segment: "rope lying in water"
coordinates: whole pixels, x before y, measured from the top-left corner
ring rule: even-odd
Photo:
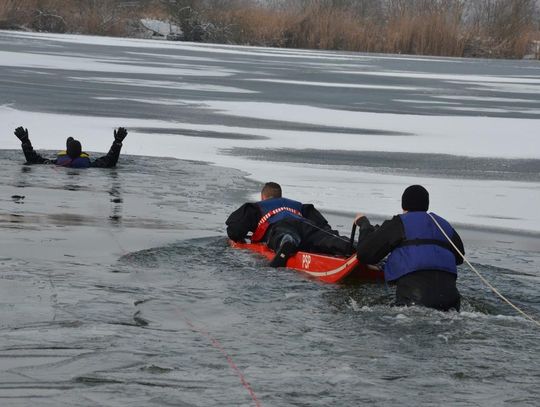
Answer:
[[[249,383],[242,372],[224,348],[220,342],[207,331],[201,328],[199,328],[179,310],[177,309],[177,313],[181,315],[181,317],[188,326],[194,331],[198,333],[203,336],[207,337],[214,348],[218,349],[225,357],[231,369],[236,373],[245,389],[247,390],[254,402],[256,407],[261,407],[261,405]]]
[[[534,323],[538,326],[540,326],[540,322],[533,317],[528,314],[515,305],[502,294],[482,276],[468,260],[463,253],[459,250],[434,217],[429,213],[428,214],[439,229],[443,234],[448,241],[456,251],[483,282],[498,296],[518,312],[529,320]]]

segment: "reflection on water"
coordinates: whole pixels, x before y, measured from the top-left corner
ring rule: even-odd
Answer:
[[[121,182],[119,179],[117,169],[113,167],[107,174],[109,177],[111,182],[109,191],[108,192],[110,197],[111,207],[111,214],[109,215],[109,219],[112,226],[117,226],[121,224],[122,218],[123,203],[122,194],[122,187]]]

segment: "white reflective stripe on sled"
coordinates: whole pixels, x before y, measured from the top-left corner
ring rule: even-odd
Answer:
[[[354,263],[358,261],[355,255],[351,256],[347,262],[335,269],[327,271],[319,272],[306,270],[304,269],[297,269],[315,277],[317,277],[330,276],[341,272],[345,269],[350,266]]]

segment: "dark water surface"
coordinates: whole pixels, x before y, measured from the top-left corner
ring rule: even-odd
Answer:
[[[298,149],[281,148],[277,149],[254,149],[237,147],[232,149],[225,150],[223,152],[231,155],[248,157],[255,160],[281,162],[304,163],[324,165],[335,167],[345,166],[357,168],[364,171],[393,174],[407,173],[419,176],[427,176],[441,178],[474,179],[540,182],[540,159],[511,159],[457,156],[447,154],[362,151]]]
[[[417,307],[391,308],[393,289],[382,284],[350,285],[324,285],[293,271],[271,269],[255,255],[229,248],[223,236],[223,220],[256,187],[240,172],[196,162],[123,156],[117,169],[72,170],[50,166],[24,166],[21,152],[0,150],[0,406],[253,406],[255,396],[262,406],[444,405],[461,406],[537,406],[540,397],[539,330],[496,299],[472,274],[462,268],[459,286],[464,298],[463,313],[442,313]],[[520,243],[511,236],[461,230],[472,263],[517,304],[540,316],[540,280],[538,252],[527,249],[539,241],[534,237]],[[334,214],[331,221],[347,233],[349,220]]]

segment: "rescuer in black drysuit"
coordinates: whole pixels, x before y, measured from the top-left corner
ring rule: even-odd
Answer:
[[[281,186],[273,181],[265,184],[261,192],[261,201],[253,203],[246,203],[230,215],[226,221],[228,235],[231,240],[243,243],[249,232],[253,233],[251,237],[251,242],[264,242],[277,253],[270,263],[272,267],[284,267],[288,258],[299,250],[313,252],[347,256],[352,254],[349,239],[339,236],[338,231],[333,231],[324,216],[311,204],[305,204],[282,197]]]
[[[357,249],[357,258],[365,264],[377,264],[390,253],[383,267],[386,281],[396,281],[396,305],[413,305],[417,304],[445,311],[453,308],[459,311],[460,305],[460,295],[456,286],[457,274],[457,265],[462,264],[464,260],[451,245],[427,212],[429,205],[429,195],[427,190],[418,184],[405,189],[402,198],[402,207],[404,213],[384,222],[379,226],[372,226],[367,218],[362,214],[357,215],[355,222],[359,229],[359,239]],[[447,221],[437,215],[431,214],[463,255],[465,254],[462,239]]]
[[[66,141],[66,150],[58,153],[56,159],[47,159],[35,152],[29,138],[28,130],[22,127],[18,127],[14,133],[21,142],[22,149],[28,164],[54,164],[60,166],[76,168],[86,168],[91,167],[108,168],[116,166],[122,146],[122,142],[128,134],[125,128],[120,127],[114,131],[114,141],[107,155],[100,157],[93,161],[88,154],[82,151],[82,147],[80,142],[72,137],[68,137]]]

